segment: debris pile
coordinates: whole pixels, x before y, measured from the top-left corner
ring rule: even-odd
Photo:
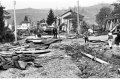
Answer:
[[[40,44],[34,44],[34,42],[32,42],[28,44],[23,44],[17,43],[9,44],[11,43],[7,44],[0,45],[2,46],[0,47],[2,50],[0,52],[0,68],[5,70],[11,68],[16,68],[24,70],[22,69],[26,69],[27,66],[31,64],[35,67],[38,67],[42,65],[40,65],[34,61],[37,57],[37,56],[43,54],[48,53],[52,50],[48,49],[50,44],[60,41],[62,40],[58,40],[52,39],[54,40],[41,41],[44,43]]]
[[[8,51],[4,51],[4,54],[2,52],[1,55],[1,59],[4,59],[1,61],[11,60],[11,62],[6,64],[1,63],[1,65],[5,70],[5,68],[8,70],[4,71],[7,73],[8,71],[9,75],[0,75],[0,77],[5,78],[9,76],[10,76],[10,78],[51,78],[69,78],[67,77],[74,78],[79,78],[77,77],[84,78],[118,78],[120,77],[118,69],[120,66],[110,62],[113,57],[118,58],[119,58],[119,56],[113,55],[109,52],[111,51],[105,46],[106,44],[101,42],[99,43],[92,43],[84,44],[84,40],[76,39],[64,39],[63,41],[52,39],[54,40],[45,40],[41,42],[43,43],[36,43],[32,42],[25,44],[21,45],[21,44],[14,45],[8,44],[4,45],[7,49]],[[102,64],[94,60],[94,58],[91,59],[83,54],[84,53],[89,54],[95,57],[103,60],[106,61],[112,64]],[[52,54],[42,56],[45,52],[45,54],[48,52],[54,53],[51,55]],[[12,52],[12,54],[8,54],[8,52]],[[4,72],[0,73],[3,74],[4,74]],[[6,55],[5,52],[7,53]],[[11,66],[10,68],[8,67]],[[16,73],[13,72],[15,71]],[[4,58],[5,56],[5,60]],[[24,68],[24,72],[23,70]]]
[[[112,65],[109,64],[109,65],[102,64],[95,61],[94,60],[84,56],[82,53],[83,52],[88,53],[99,58],[102,58],[107,60],[107,58],[103,58],[104,54],[108,49],[106,47],[102,47],[105,45],[101,43],[100,44],[92,45],[93,44],[88,45],[90,44],[81,45],[78,43],[74,43],[76,42],[68,44],[67,45],[63,43],[61,44],[59,45],[61,46],[56,45],[52,47],[58,46],[57,48],[61,47],[59,48],[66,51],[65,52],[68,56],[72,57],[71,58],[80,70],[81,72],[77,73],[77,75],[81,78],[116,78],[120,77],[120,75],[118,73],[118,67],[120,66]]]

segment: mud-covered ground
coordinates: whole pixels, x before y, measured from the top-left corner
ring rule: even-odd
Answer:
[[[118,73],[117,68],[119,67],[116,65],[104,65],[90,59],[82,55],[81,52],[82,51],[89,53],[92,53],[92,50],[86,50],[84,47],[84,46],[89,48],[88,46],[91,45],[94,47],[96,46],[97,49],[97,45],[94,45],[90,44],[86,46],[84,44],[84,43],[83,39],[65,39],[61,42],[56,43],[52,44],[51,44],[49,48],[53,50],[50,53],[50,54],[43,56],[38,56],[40,57],[36,59],[36,63],[37,61],[43,67],[37,68],[36,68],[32,66],[27,67],[27,69],[25,70],[20,70],[15,68],[11,68],[7,70],[3,71],[0,71],[0,78],[119,78],[120,76]],[[109,51],[106,47],[101,47],[98,43],[98,50],[101,50],[101,52],[106,52],[106,50]],[[105,54],[106,58],[110,54]]]

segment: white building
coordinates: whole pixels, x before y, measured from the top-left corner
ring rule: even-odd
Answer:
[[[30,22],[24,21],[23,21],[19,24],[21,25],[17,25],[17,29],[25,29],[23,30],[27,29],[26,30],[30,28],[31,26]]]
[[[62,29],[60,30],[67,31],[69,33],[72,28],[73,24],[72,23],[72,19],[73,21],[76,17],[77,20],[77,13],[72,11],[73,10],[70,10],[66,12],[59,17],[57,18],[57,22],[60,26]],[[84,16],[79,14],[79,18],[81,22],[82,21],[84,17]]]

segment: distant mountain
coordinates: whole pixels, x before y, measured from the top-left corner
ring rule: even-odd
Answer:
[[[113,9],[113,6],[109,4],[102,3],[100,4],[88,7],[85,7],[81,9],[81,13],[86,17],[84,17],[85,21],[86,21],[90,24],[94,24],[92,23],[96,24],[95,20],[96,18],[96,14],[98,14],[101,8],[104,7],[108,7],[112,9]],[[83,12],[83,10],[84,10],[84,11]]]
[[[36,22],[41,20],[42,19],[46,19],[49,12],[49,9],[39,9],[28,8],[24,9],[16,9],[16,12],[17,24],[21,24],[19,23],[21,22],[25,19],[24,18],[26,15],[29,16],[29,17],[31,20],[32,21],[36,24]],[[112,8],[113,7],[109,4],[99,4],[97,5],[96,5],[88,7],[80,7],[80,14],[84,15],[84,17],[85,15],[84,20],[90,24],[94,24],[93,23],[95,24],[95,15],[99,12],[100,8],[101,8],[105,6]],[[56,16],[60,15],[67,11],[68,10],[53,10],[55,15]],[[10,14],[11,12],[11,19],[9,19],[9,23],[12,23],[13,21],[13,10],[7,10]],[[77,8],[70,8],[73,9],[75,11],[77,11]]]
[[[49,12],[49,9],[36,9],[30,8],[27,8],[23,9],[16,9],[16,18],[17,24],[21,24],[19,23],[23,21],[25,16],[27,15],[35,25],[37,22],[37,21],[43,20],[41,19],[46,19]],[[55,17],[56,16],[61,14],[65,12],[65,10],[53,10],[54,12]],[[11,23],[13,22],[13,18],[14,14],[13,16],[14,11],[12,10],[7,10],[11,15],[11,19],[8,20],[10,24]]]

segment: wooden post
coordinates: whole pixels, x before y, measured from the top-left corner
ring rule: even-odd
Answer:
[[[110,25],[109,30],[113,30],[112,29],[113,24],[112,19]]]
[[[95,28],[94,30],[94,24],[93,27],[93,35],[94,33]]]
[[[81,31],[80,27],[79,18],[79,0],[78,0],[77,5],[78,3],[78,8],[77,12],[78,10],[77,15],[77,22],[78,28],[77,31],[78,29],[78,34],[82,33],[81,32],[80,29]]]
[[[60,27],[59,22],[59,16],[57,19],[57,26],[58,30],[57,28],[58,32],[58,37],[60,40],[60,31],[59,27],[60,29],[59,25]]]
[[[15,42],[17,42],[17,32],[16,19],[16,14],[15,9],[16,1],[14,0],[14,20],[15,32]]]
[[[67,20],[67,32],[69,35],[69,20]]]

